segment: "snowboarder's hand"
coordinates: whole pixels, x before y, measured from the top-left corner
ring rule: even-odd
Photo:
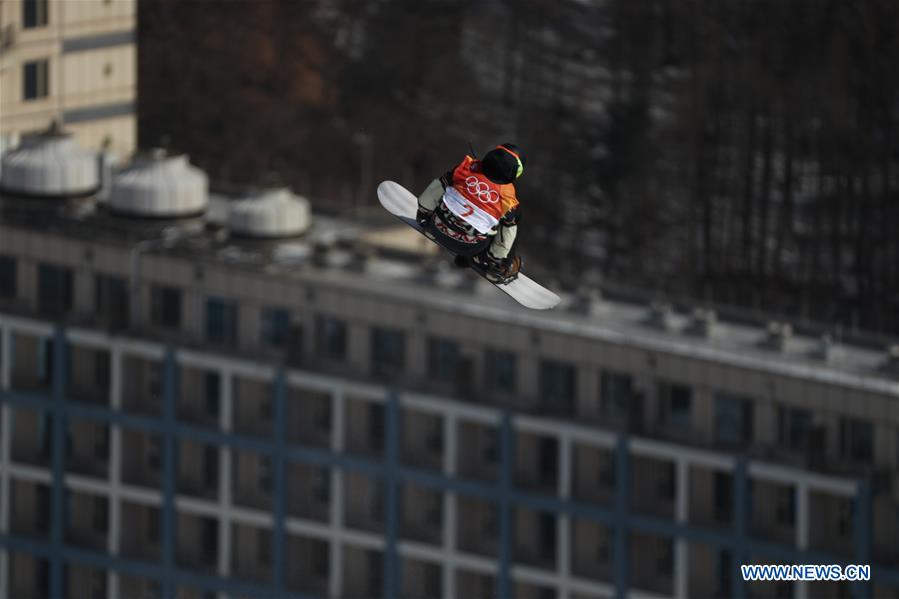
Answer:
[[[433,214],[433,211],[429,211],[423,208],[419,207],[416,216],[416,220],[422,228],[427,229],[430,225]]]

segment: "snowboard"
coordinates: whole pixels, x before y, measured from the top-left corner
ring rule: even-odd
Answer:
[[[487,276],[486,270],[482,265],[472,262],[470,268],[523,306],[531,309],[542,310],[554,308],[560,301],[559,296],[526,276],[523,272],[519,272],[517,278],[507,283],[496,283]],[[431,234],[423,229],[415,219],[418,206],[418,199],[414,195],[402,186],[392,181],[385,181],[379,184],[377,192],[380,203],[386,210],[442,247],[450,254],[454,255],[452,251],[441,243]]]

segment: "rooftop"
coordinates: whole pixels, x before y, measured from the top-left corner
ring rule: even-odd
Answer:
[[[300,237],[264,241],[231,237],[226,227],[230,198],[212,193],[205,216],[172,220],[135,219],[109,214],[102,200],[54,201],[0,197],[0,228],[25,229],[95,243],[131,246],[154,239],[161,243],[145,244],[145,251],[255,272],[312,285],[323,284],[353,293],[382,296],[410,305],[428,306],[474,318],[492,320],[537,330],[589,338],[791,376],[899,396],[899,361],[882,348],[840,342],[792,332],[791,326],[772,323],[766,326],[726,321],[704,311],[686,314],[663,304],[651,305],[602,297],[597,289],[561,294],[563,301],[554,311],[540,313],[524,309],[471,272],[457,270],[425,238],[380,210],[359,216],[343,216],[315,213],[311,229]]]

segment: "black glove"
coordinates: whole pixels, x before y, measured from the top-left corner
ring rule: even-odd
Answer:
[[[429,211],[419,206],[416,216],[416,220],[423,229],[427,229],[430,225],[433,215],[433,211]]]

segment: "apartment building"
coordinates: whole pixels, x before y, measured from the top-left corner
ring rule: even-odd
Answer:
[[[447,269],[443,255],[422,256],[422,239],[404,225],[314,215],[314,224],[266,235],[301,216],[287,199],[244,204],[206,194],[203,178],[183,159],[156,154],[119,175],[107,199],[20,199],[5,182],[0,221],[0,591],[8,597],[497,597],[587,599],[610,597],[889,597],[899,593],[899,499],[894,474],[899,466],[899,353],[796,334],[784,323],[761,326],[721,321],[710,311],[689,312],[605,299],[596,292],[569,293],[556,311],[527,312],[467,272]],[[872,583],[744,584],[738,573],[740,563],[872,563]]]
[[[110,160],[124,160],[133,153],[136,143],[136,0],[10,0],[0,3],[0,151],[17,146],[22,137],[44,130],[54,121],[65,125],[84,147],[105,151]]]

